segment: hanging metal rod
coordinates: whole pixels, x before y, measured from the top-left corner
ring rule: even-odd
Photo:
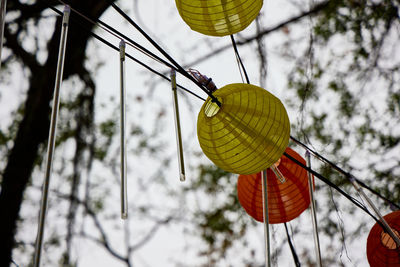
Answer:
[[[68,27],[70,11],[70,7],[66,5],[63,12],[62,27],[57,66],[55,86],[54,91],[52,111],[51,118],[47,153],[47,157],[45,177],[43,185],[42,194],[41,206],[40,210],[38,232],[36,242],[34,260],[34,266],[39,267],[40,265],[41,254],[45,225],[45,220],[47,208],[49,187],[52,169],[53,157],[55,148],[56,132],[60,98],[60,91],[63,77],[63,73],[66,43],[67,39]]]
[[[119,45],[120,51],[120,136],[121,142],[120,146],[121,158],[121,191],[121,219],[127,219],[128,215],[127,185],[127,172],[126,168],[127,166],[126,143],[126,100],[125,77],[125,44],[124,40],[121,40]]]
[[[267,170],[263,170],[261,174],[262,186],[263,207],[263,213],[264,227],[265,247],[265,266],[267,267],[271,267],[270,247],[269,226],[268,202],[268,189],[267,174]]]
[[[176,73],[174,69],[171,69],[171,73],[170,78],[171,80],[172,94],[174,113],[175,122],[176,138],[177,146],[178,158],[180,177],[180,181],[184,181],[186,180],[185,173],[184,161],[183,146],[181,128],[179,110],[176,81]]]
[[[322,263],[320,246],[318,230],[317,218],[316,213],[316,209],[314,193],[313,186],[314,185],[312,175],[309,171],[307,171],[308,177],[309,192],[310,200],[311,217],[312,221],[313,230],[314,242],[316,257],[317,267],[322,267]],[[311,164],[310,153],[306,150],[306,155],[307,167],[311,169]]]

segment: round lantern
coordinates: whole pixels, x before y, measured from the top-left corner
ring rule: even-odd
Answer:
[[[234,34],[246,28],[258,15],[263,4],[263,0],[175,0],[178,11],[184,21],[189,25],[192,30],[208,35],[215,36],[222,36]]]
[[[221,108],[209,98],[203,105],[198,116],[197,129],[198,139],[201,147],[206,156],[219,167],[226,171],[239,174],[248,174],[255,173],[268,168],[280,158],[289,142],[290,126],[288,116],[284,107],[280,100],[264,89],[253,85],[245,84],[230,84],[217,90],[214,95],[221,103]]]
[[[282,156],[276,167],[277,167],[285,179],[283,183],[275,175],[273,171],[269,169],[267,170],[268,196],[268,207],[269,223],[274,224],[287,222],[299,216],[309,206],[310,202],[308,180],[308,176],[307,171],[293,162],[285,156]],[[263,205],[262,188],[261,173],[249,175],[240,175],[238,181],[237,188],[238,198],[241,205],[249,215],[259,222],[263,222]],[[286,148],[286,153],[306,165],[305,161],[300,155],[290,148]]]
[[[369,234],[367,241],[367,255],[368,261],[371,267],[389,267],[400,266],[400,248],[397,247],[395,241],[391,238],[389,234],[384,231],[380,225],[377,222],[372,228]],[[397,236],[400,237],[400,211],[395,211],[383,217],[389,225]]]

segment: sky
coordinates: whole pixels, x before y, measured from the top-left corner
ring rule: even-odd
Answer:
[[[173,1],[141,0],[137,5],[130,1],[116,2],[122,8],[174,58],[183,65],[189,63],[215,48],[231,43],[229,37],[206,37],[190,29],[179,16]],[[177,188],[183,185],[179,180],[171,97],[170,84],[151,74],[128,59],[126,63],[127,111],[128,131],[132,130],[133,125],[140,124],[149,132],[153,128],[157,115],[153,112],[161,107],[165,108],[166,116],[162,123],[164,138],[160,142],[168,141],[163,155],[170,155],[172,162],[170,168],[164,172],[169,188]],[[197,265],[199,261],[196,251],[186,249],[187,247],[202,246],[201,242],[185,233],[183,223],[175,223],[161,228],[151,240],[133,255],[133,266],[176,266],[177,259],[182,263],[188,262]],[[93,72],[97,86],[96,107],[96,121],[100,123],[103,119],[118,115],[115,105],[109,105],[110,97],[118,101],[119,86],[119,54],[97,41],[91,41],[88,50],[88,66],[102,65]],[[281,58],[279,51],[285,40],[285,33],[280,31],[265,38],[268,61],[268,75],[265,88],[282,100],[290,98],[290,94],[286,89],[286,76],[293,63]],[[211,163],[204,155],[200,160],[187,151],[200,150],[195,134],[197,113],[203,102],[193,97],[180,94],[180,104],[184,136],[185,158],[187,169],[187,180],[193,179],[196,175],[196,171],[189,167],[197,162]],[[231,83],[242,82],[232,48],[219,55],[191,67],[212,78],[218,87]],[[72,254],[79,258],[80,266],[125,266],[92,242],[79,239],[75,243]],[[0,115],[2,126],[7,125],[10,110],[13,110],[22,99],[27,86],[26,80],[15,78],[24,71],[12,68],[10,82],[17,91],[2,90]],[[296,1],[277,1],[265,0],[262,9],[262,24],[267,28],[297,14]],[[145,176],[152,172],[157,160],[144,157],[139,159],[128,156],[129,201],[146,201],[140,197],[141,192],[133,178]],[[117,248],[123,249],[124,237],[120,230],[127,223],[133,227],[132,236],[143,234],[142,228],[148,221],[137,218],[133,212],[128,223],[114,217],[114,222],[107,225],[107,229],[119,228],[112,235],[111,242]],[[101,19],[149,49],[149,43],[110,7]],[[118,194],[119,189],[115,183],[115,170],[106,169],[100,165],[94,165],[94,172],[97,179],[110,187],[111,201],[106,203],[109,209],[119,210]],[[367,233],[362,233],[358,242],[348,242],[347,250],[351,256],[337,255],[349,266],[367,266],[365,254],[365,245]],[[251,81],[254,84],[259,85],[259,77],[253,45],[239,49]],[[312,230],[308,210],[294,224],[301,224],[305,234],[294,237],[295,241],[308,248],[309,254],[313,256]],[[260,261],[263,257],[263,228],[261,223],[249,232],[249,240],[258,246],[257,257]],[[155,205],[175,207],[175,203],[169,203],[155,187],[145,193],[151,194]],[[334,214],[346,229],[353,229],[357,227],[352,216],[343,212]],[[163,73],[168,74],[169,70],[163,66],[153,62],[128,46],[126,51],[150,64]],[[241,260],[235,258],[235,253],[239,253],[240,247],[233,249],[220,266],[242,266]],[[278,260],[279,266],[289,266],[292,262],[287,246]],[[178,83],[205,97],[201,91],[179,74],[177,78]],[[70,81],[64,83],[61,97],[65,98],[79,86]],[[302,36],[307,29],[304,25],[288,28],[294,36]],[[282,242],[283,227],[274,226],[274,239],[276,243]],[[97,28],[96,32],[117,46],[120,41]],[[33,241],[35,237],[34,226],[22,230],[20,234],[29,236],[29,240]],[[61,175],[55,174],[53,189],[66,185]],[[292,122],[299,121],[298,109],[292,108],[287,111]],[[23,208],[23,214],[36,214],[34,201]],[[321,236],[322,256],[332,241]],[[253,23],[239,35],[250,36],[256,31]],[[356,213],[356,220],[365,221],[372,227],[373,223],[364,214]],[[57,219],[58,213],[51,210],[51,204],[47,224]],[[69,155],[73,149],[65,145],[57,155]],[[32,198],[38,200],[39,196],[37,188],[27,192]],[[324,192],[316,192],[317,198],[326,201],[329,197]],[[299,43],[299,51],[304,48],[307,40],[301,39]],[[137,105],[137,97],[145,99],[145,105]],[[131,148],[138,140],[129,140]],[[62,233],[64,225],[58,225],[59,231]],[[40,187],[40,178],[35,184]],[[56,201],[54,195],[49,202]],[[347,259],[355,257],[352,263]],[[297,149],[299,153],[305,153],[301,149]],[[3,106],[5,98],[8,105]],[[51,256],[52,250],[46,251]],[[90,228],[90,223],[84,227]],[[305,244],[304,240],[310,241]]]

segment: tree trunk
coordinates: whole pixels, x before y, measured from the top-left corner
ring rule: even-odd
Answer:
[[[48,44],[48,59],[43,66],[39,65],[34,56],[23,50],[18,41],[17,36],[13,36],[7,29],[5,33],[5,45],[12,50],[14,55],[20,59],[24,65],[30,68],[31,74],[29,87],[24,109],[24,116],[20,124],[2,178],[0,198],[0,214],[2,214],[2,227],[0,227],[0,266],[9,266],[12,255],[12,250],[15,244],[14,238],[16,231],[16,227],[24,192],[30,178],[38,152],[39,145],[44,143],[48,137],[49,127],[50,102],[53,94],[60,35],[60,19],[58,19],[53,35]],[[84,72],[84,63],[87,43],[93,26],[82,20],[72,13],[70,27],[68,35],[64,73],[64,79],[76,74]],[[92,19],[98,19],[109,6],[107,1],[88,0],[84,1],[74,0],[76,1],[68,1],[71,6]],[[44,5],[40,2],[32,5],[32,14],[35,6]],[[42,177],[33,177],[33,179],[42,179]]]

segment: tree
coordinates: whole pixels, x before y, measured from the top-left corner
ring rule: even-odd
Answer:
[[[38,23],[49,4],[55,6],[59,3],[54,1],[50,3],[38,1],[32,4],[27,4],[22,1],[8,1],[7,9],[9,13],[14,13],[18,17],[5,27],[5,46],[11,50],[12,54],[6,61],[6,65],[15,60],[23,63],[24,68],[31,74],[29,78],[29,87],[25,102],[21,107],[22,119],[18,122],[18,129],[14,136],[8,137],[13,139],[15,144],[9,152],[7,164],[2,173],[2,189],[0,197],[0,210],[3,214],[7,214],[4,219],[1,234],[3,242],[1,246],[2,260],[1,265],[6,266],[10,262],[11,252],[14,245],[14,238],[17,220],[25,189],[28,183],[36,161],[38,157],[40,145],[44,143],[48,135],[49,119],[49,104],[52,97],[52,89],[54,81],[49,78],[54,76],[60,35],[60,24],[59,19],[55,25],[54,32],[45,45],[48,55],[44,63],[40,61],[38,53],[43,51],[44,47],[40,46],[25,48],[20,38],[32,38],[38,31],[30,29],[30,22]],[[81,110],[78,118],[80,126],[75,133],[77,144],[77,156],[75,160],[79,161],[79,155],[87,144],[82,143],[82,135],[87,134],[91,131],[93,108],[93,98],[95,91],[95,85],[88,71],[84,65],[86,48],[90,33],[76,30],[77,25],[72,25],[68,41],[73,44],[67,50],[68,57],[65,64],[64,79],[76,75],[85,83],[85,89],[82,93],[80,106]],[[107,2],[87,1],[80,5],[82,10],[94,18],[100,17],[109,5]],[[86,23],[85,27],[92,28],[93,26]],[[70,2],[76,5],[80,1]],[[16,27],[12,31],[9,27]]]
[[[396,57],[399,38],[398,1],[348,1],[332,0],[315,3],[304,9],[304,1],[293,2],[288,5],[297,12],[291,17],[281,13],[279,23],[271,25],[263,22],[268,13],[259,19],[257,25],[238,35],[238,44],[248,69],[252,70],[251,81],[258,80],[268,88],[276,77],[271,64],[275,55],[269,51],[282,47],[276,52],[290,67],[282,69],[287,73],[288,87],[285,94],[279,93],[290,111],[297,111],[301,115],[294,116],[292,134],[311,144],[347,169],[364,178],[378,191],[396,201],[400,199],[398,178],[399,147],[398,122],[399,105],[399,62]],[[115,212],[104,210],[106,203],[100,196],[110,192],[91,177],[101,177],[92,165],[101,162],[104,169],[110,170],[114,177],[118,176],[115,157],[118,150],[114,141],[118,130],[115,110],[107,117],[95,121],[96,73],[102,66],[88,67],[91,60],[88,46],[94,26],[73,13],[71,19],[79,23],[71,23],[68,40],[64,76],[72,93],[62,100],[58,147],[73,151],[72,155],[59,155],[60,165],[55,167],[55,173],[67,179],[59,184],[69,187],[53,192],[69,206],[64,214],[65,244],[60,245],[60,236],[56,235],[47,243],[62,247],[60,264],[73,265],[76,260],[70,257],[74,237],[81,237],[97,242],[115,257],[130,266],[133,251],[147,241],[161,225],[189,220],[188,231],[200,230],[203,247],[199,250],[206,264],[221,264],[240,240],[247,246],[246,236],[254,224],[242,213],[235,197],[235,177],[192,157],[191,168],[199,170],[198,176],[181,190],[169,187],[162,176],[171,164],[171,154],[160,133],[165,125],[165,110],[157,104],[151,118],[154,123],[147,127],[136,121],[131,130],[133,154],[139,159],[148,154],[160,163],[150,177],[158,177],[158,184],[145,183],[147,187],[163,190],[174,199],[185,198],[189,204],[193,195],[207,196],[209,203],[197,210],[188,204],[164,212],[158,217],[154,205],[137,204],[131,209],[155,224],[136,243],[126,242],[125,252],[115,246],[108,236],[112,231],[104,223],[106,215],[115,216]],[[58,6],[56,1],[36,1],[29,3],[22,1],[8,1],[7,12],[16,18],[7,22],[5,33],[5,47],[9,52],[3,63],[9,70],[21,65],[27,74],[28,86],[25,99],[14,113],[14,120],[1,134],[2,148],[0,152],[7,161],[2,170],[2,188],[0,196],[0,213],[6,214],[1,232],[1,266],[7,266],[10,262],[13,246],[23,243],[15,240],[21,205],[30,205],[26,188],[38,189],[37,178],[32,173],[39,173],[48,132],[50,108],[60,29],[60,21],[49,14],[48,6]],[[188,66],[207,66],[216,81],[224,73],[204,64],[228,58],[224,52],[231,47],[224,39],[215,40],[189,33],[196,41],[196,45],[180,43],[183,51],[190,50],[194,53],[184,58]],[[340,226],[334,219],[335,203],[324,197],[319,208],[322,229],[330,239],[336,240]],[[111,4],[107,1],[69,1],[70,5],[94,20],[98,19]],[[343,178],[334,173],[326,166],[320,166],[320,171],[342,186],[348,186]],[[88,218],[100,234],[92,236],[82,218]],[[147,111],[149,103],[139,96],[135,103]],[[261,260],[249,252],[254,258],[246,258],[248,266]],[[172,32],[162,41],[168,43],[175,38]],[[336,255],[327,253],[326,260],[327,266]],[[47,31],[41,31],[42,25],[55,25]],[[361,231],[366,226],[361,223],[354,233]],[[151,86],[155,91],[159,83],[157,79]],[[154,36],[166,37],[163,33],[153,32]],[[207,55],[196,59],[193,55],[198,53]],[[26,218],[19,218],[22,230]],[[184,216],[178,210],[182,208],[189,213]],[[364,96],[380,94],[380,99]],[[300,229],[295,226],[296,235],[301,235]],[[136,8],[136,17],[140,18],[140,10]],[[382,159],[387,159],[390,163],[382,164]],[[145,189],[145,195],[150,194],[151,189]],[[257,250],[252,245],[246,251]],[[302,252],[307,259],[307,251],[302,248]],[[194,104],[188,101],[188,110]],[[184,52],[176,51],[179,58]],[[351,207],[341,202],[339,206]],[[255,65],[259,66],[258,76]],[[135,1],[137,6],[143,2]],[[280,37],[273,38],[272,33]]]

